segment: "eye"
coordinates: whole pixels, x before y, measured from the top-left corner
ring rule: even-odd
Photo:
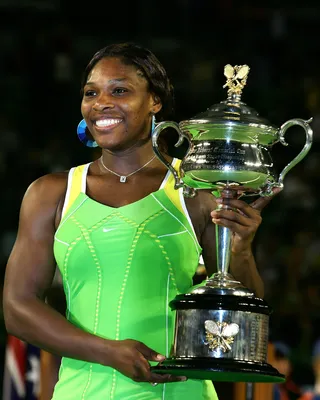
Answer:
[[[84,92],[84,96],[87,97],[91,97],[97,94],[96,93],[94,90],[87,90]]]
[[[111,92],[116,95],[121,95],[129,91],[127,90],[129,89],[123,88],[116,88]]]

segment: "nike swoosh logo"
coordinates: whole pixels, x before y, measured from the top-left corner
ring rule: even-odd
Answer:
[[[115,228],[111,228],[109,229],[103,228],[103,232],[105,232],[105,233],[110,231],[115,230]]]

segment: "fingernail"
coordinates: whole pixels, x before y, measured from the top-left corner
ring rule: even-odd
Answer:
[[[180,377],[180,381],[186,381],[187,379],[187,377]]]
[[[213,217],[211,218],[215,218],[217,215],[217,213],[219,218],[220,216],[220,211],[222,210],[218,209],[215,209],[217,210],[214,210],[209,214]]]
[[[218,203],[222,203],[223,199],[219,197],[220,198],[216,198],[216,202]]]
[[[164,356],[160,354],[159,353],[156,357],[157,360],[162,361],[165,359],[165,356]]]

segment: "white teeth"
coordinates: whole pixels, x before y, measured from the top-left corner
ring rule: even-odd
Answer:
[[[102,120],[98,120],[95,122],[98,127],[105,127],[116,124],[120,123],[123,120],[119,119],[104,119]]]

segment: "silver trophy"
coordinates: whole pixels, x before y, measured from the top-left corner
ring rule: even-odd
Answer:
[[[284,178],[289,171],[306,156],[311,147],[313,133],[309,124],[312,120],[294,119],[288,120],[279,128],[272,125],[254,110],[241,101],[242,90],[245,86],[250,68],[246,65],[238,66],[225,65],[224,74],[227,79],[224,87],[228,87],[228,95],[226,100],[212,106],[206,111],[191,119],[180,122],[165,121],[158,124],[152,135],[153,148],[156,155],[174,175],[176,189],[183,187],[184,195],[188,197],[196,196],[198,190],[212,190],[216,196],[235,198],[243,196],[271,196],[274,188],[282,188]],[[188,293],[178,295],[170,303],[171,309],[176,311],[175,336],[171,354],[169,358],[152,369],[156,372],[187,376],[192,379],[209,379],[214,381],[251,382],[284,382],[284,377],[266,361],[269,337],[269,317],[272,311],[266,301],[258,297],[228,272],[231,252],[231,231],[216,224],[217,272],[201,285],[193,288]],[[305,145],[299,154],[278,174],[274,167],[270,152],[273,145],[279,142],[286,147],[285,133],[287,129],[295,125],[302,127],[306,137]],[[158,143],[161,132],[167,128],[173,128],[179,133],[179,139],[175,146],[180,146],[186,139],[189,145],[188,150],[182,161],[178,173],[161,153]]]

